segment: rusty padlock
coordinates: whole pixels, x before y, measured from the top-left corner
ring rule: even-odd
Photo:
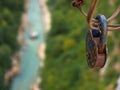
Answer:
[[[107,20],[105,16],[103,15],[98,15],[96,18],[97,21],[98,19],[99,23],[99,27],[97,27],[101,30],[94,30],[92,29],[88,30],[86,37],[86,50],[88,66],[91,68],[98,67],[102,68],[104,66],[107,59],[107,55],[108,53],[106,41],[108,28],[107,25]]]

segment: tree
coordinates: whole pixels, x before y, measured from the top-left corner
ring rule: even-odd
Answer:
[[[11,64],[10,60],[13,53],[19,48],[16,37],[17,37],[17,34],[21,19],[21,15],[23,10],[23,0],[4,0],[0,1],[0,13],[1,11],[0,18],[0,90],[8,90],[9,88],[10,87],[6,87],[4,84],[4,75],[7,69],[10,68],[10,62]]]

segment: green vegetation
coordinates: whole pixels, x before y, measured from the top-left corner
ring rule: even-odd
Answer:
[[[120,49],[120,42],[118,38],[120,38],[120,32],[113,32],[111,33],[113,34],[108,36],[108,41],[109,55],[110,59],[108,65],[106,69],[105,75],[101,76],[100,75],[100,70],[98,69],[93,70],[89,69],[86,62],[85,53],[85,41],[86,31],[89,29],[87,23],[85,19],[82,15],[80,15],[79,11],[71,6],[71,0],[48,0],[48,3],[49,9],[52,15],[52,24],[51,22],[52,27],[50,31],[47,35],[47,41],[46,39],[47,44],[46,53],[45,66],[42,73],[42,77],[43,81],[41,85],[42,89],[45,90],[114,90],[116,86],[118,76],[120,71],[117,71],[114,67],[116,62],[120,64],[120,57],[119,53],[114,54],[114,49],[117,44],[118,48],[116,49]],[[97,9],[96,13],[103,13],[107,17],[111,16],[113,12],[117,7],[120,2],[119,0],[112,1],[113,5],[110,4],[110,0],[100,0]],[[87,11],[89,7],[90,3],[91,0],[87,0],[87,5],[84,6],[84,9]],[[118,21],[120,21],[120,18],[118,18]]]
[[[4,76],[5,72],[10,66],[10,62],[11,56],[18,48],[19,47],[16,39],[18,30],[20,24],[21,16],[23,9],[23,4],[24,6],[23,1],[25,0],[1,0],[0,3],[0,90],[8,90],[8,86],[7,88],[4,84]]]

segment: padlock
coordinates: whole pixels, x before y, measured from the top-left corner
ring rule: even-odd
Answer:
[[[91,68],[96,68],[94,67],[102,68],[105,64],[107,59],[107,55],[108,53],[106,41],[108,29],[106,28],[108,28],[107,25],[107,20],[105,16],[103,15],[99,15],[96,17],[96,21],[97,20],[99,21],[99,25],[98,26],[99,30],[94,30],[92,29],[88,30],[86,37],[86,54],[88,66]]]
[[[108,51],[106,42],[107,36],[107,32],[109,31],[113,31],[120,30],[120,24],[109,24],[109,21],[111,21],[117,17],[119,15],[120,11],[120,5],[117,9],[112,15],[113,16],[110,16],[107,20],[106,17],[103,15],[99,15],[95,18],[93,17],[94,15],[95,10],[99,0],[90,0],[92,1],[88,12],[86,13],[82,8],[83,5],[85,4],[86,0],[74,0],[72,4],[74,7],[78,8],[81,13],[86,19],[88,23],[90,30],[88,30],[86,37],[86,54],[88,66],[91,68],[99,67],[102,68],[105,64],[107,59]]]

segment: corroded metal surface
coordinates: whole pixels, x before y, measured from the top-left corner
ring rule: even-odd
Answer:
[[[102,68],[104,66],[107,59],[107,48],[106,44],[107,32],[107,20],[103,15],[99,15],[95,18],[100,22],[100,31],[91,29],[89,30],[86,36],[86,53],[88,65],[90,68],[98,67]]]

